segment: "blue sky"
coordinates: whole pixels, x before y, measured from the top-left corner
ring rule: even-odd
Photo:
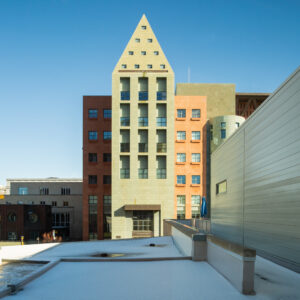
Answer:
[[[191,71],[191,82],[214,82],[235,83],[237,92],[272,92],[299,66],[300,48],[300,1],[284,0],[212,0],[184,1],[154,0],[150,1],[40,0],[0,0],[0,135],[1,139],[0,154],[0,184],[5,184],[5,178],[30,177],[82,177],[82,95],[111,95],[111,73],[140,18],[145,13],[165,53],[175,72],[176,82],[187,82],[188,67]]]

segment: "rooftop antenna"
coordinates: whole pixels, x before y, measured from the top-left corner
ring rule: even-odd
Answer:
[[[188,67],[188,83],[190,83],[190,67]]]

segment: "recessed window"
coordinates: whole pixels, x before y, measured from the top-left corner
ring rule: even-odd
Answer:
[[[139,64],[135,64],[134,67],[135,69],[139,69],[140,67],[140,65]]]
[[[147,67],[148,69],[152,69],[152,64],[148,64]]]
[[[177,109],[177,118],[185,118],[186,116],[186,109]]]
[[[192,205],[200,205],[200,201],[201,199],[200,195],[192,195],[191,197]]]
[[[184,153],[177,153],[177,162],[186,162],[186,154]]]
[[[103,175],[103,184],[111,184],[111,175]]]
[[[17,216],[15,212],[10,212],[8,215],[8,221],[11,222],[16,222]]]
[[[97,153],[89,153],[88,156],[88,161],[91,162],[97,162]]]
[[[103,153],[103,161],[106,162],[111,162],[111,153]]]
[[[45,201],[40,201],[40,205],[45,205],[46,204]]]
[[[227,180],[225,180],[216,184],[216,194],[219,194],[227,192]]]
[[[147,26],[145,25],[143,25],[141,26],[142,30],[146,30],[147,28]]]
[[[89,195],[88,198],[88,203],[91,204],[97,204],[98,200],[98,196],[94,195]]]
[[[184,175],[177,175],[177,184],[185,184],[186,182],[186,176]]]
[[[200,118],[200,109],[192,109],[192,118]]]
[[[130,55],[134,55],[134,51],[128,51],[129,56]]]
[[[154,55],[157,55],[155,56],[159,55],[159,51],[154,51]]]
[[[111,195],[104,195],[103,197],[103,201],[104,205],[111,205]]]
[[[186,140],[186,132],[184,131],[177,131],[177,140]]]
[[[103,112],[103,117],[106,119],[111,119],[112,115],[112,110],[110,109],[104,109]]]
[[[192,140],[200,140],[200,131],[192,131]]]
[[[41,189],[40,187],[40,195],[49,195],[49,188],[42,187]]]
[[[70,188],[61,188],[61,195],[70,195]]]
[[[177,195],[177,204],[178,206],[183,205],[185,205],[186,201],[186,196],[184,195]]]
[[[88,178],[88,183],[91,184],[97,184],[97,175],[89,175]]]
[[[136,38],[135,41],[135,42],[140,43],[140,38]]]
[[[225,139],[226,137],[226,129],[221,129],[221,139]]]
[[[226,129],[226,122],[221,122],[221,127],[222,129]]]
[[[127,65],[126,64],[122,64],[121,68],[122,66],[122,69],[126,69],[127,67]]]
[[[18,190],[18,194],[21,195],[27,195],[28,193],[28,188],[26,187],[19,187]]]
[[[96,119],[98,116],[98,110],[96,109],[89,109],[88,111],[88,115],[89,119]]]
[[[239,128],[240,124],[239,122],[236,122],[235,125],[236,128]]]
[[[98,139],[98,135],[97,131],[89,131],[88,134],[88,139],[91,140],[97,140]]]
[[[147,40],[150,44],[151,42],[152,44],[153,40],[152,38],[148,38]]]
[[[69,205],[68,201],[64,201],[63,204],[64,207],[70,206]]]
[[[52,206],[57,206],[57,201],[52,201],[52,205],[51,203]]]
[[[200,183],[200,175],[192,175],[192,184],[194,184],[199,185]]]
[[[146,55],[146,51],[141,51],[141,55],[145,56]]]
[[[160,67],[160,69],[165,69],[165,64],[161,64]]]
[[[192,153],[192,162],[200,162],[200,153]]]
[[[111,140],[112,135],[111,131],[104,131],[103,134],[103,139],[106,140]]]

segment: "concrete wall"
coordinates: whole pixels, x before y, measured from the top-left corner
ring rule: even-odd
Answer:
[[[212,172],[211,201],[211,225],[213,234],[234,242],[256,249],[261,253],[295,270],[300,270],[300,197],[300,137],[299,133],[300,125],[300,67],[296,72],[289,77],[248,119],[235,134],[234,134],[212,154],[211,167]],[[227,179],[227,192],[216,195],[216,184]]]

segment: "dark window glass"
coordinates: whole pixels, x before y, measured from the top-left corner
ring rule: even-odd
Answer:
[[[177,175],[177,184],[185,184],[186,182],[186,176],[184,175]]]
[[[90,175],[89,174],[88,179],[89,184],[97,184],[97,175]]]
[[[89,162],[97,162],[97,153],[89,153],[88,160],[89,158]]]
[[[89,109],[88,111],[88,115],[90,119],[96,119],[98,116],[98,110],[96,109]]]
[[[61,188],[61,195],[70,195],[70,188]]]
[[[112,115],[112,110],[110,109],[104,109],[103,112],[103,117],[109,119],[111,119]]]
[[[89,131],[88,134],[88,139],[91,140],[97,140],[98,139],[98,135],[97,131]]]
[[[103,161],[106,162],[111,162],[111,153],[104,153],[103,156]]]
[[[106,140],[111,140],[112,135],[111,131],[104,131],[103,134],[103,139]]]
[[[221,138],[224,139],[226,138],[226,129],[221,129]]]
[[[48,195],[49,193],[49,188],[40,188],[40,195]]]
[[[111,184],[111,175],[103,175],[103,183],[106,184]]]

